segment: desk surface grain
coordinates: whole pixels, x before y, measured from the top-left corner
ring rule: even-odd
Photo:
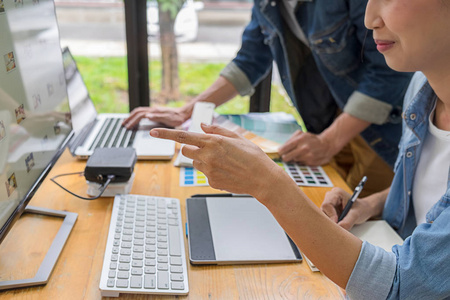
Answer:
[[[81,200],[70,195],[51,182],[49,178],[59,174],[84,170],[85,162],[76,160],[66,150],[31,200],[31,205],[78,213],[78,218],[48,283],[42,286],[4,291],[0,292],[0,299],[101,299],[99,283],[111,213],[113,198],[102,198],[92,201]],[[306,263],[217,266],[191,266],[188,260],[189,295],[176,297],[120,294],[121,299],[276,299],[342,299],[345,292],[320,273],[312,273]],[[33,277],[45,255],[62,221],[57,218],[25,214],[17,222],[0,246],[0,280],[13,280]],[[171,161],[139,161],[135,167],[136,176],[131,193],[158,196],[180,198],[183,222],[185,222],[185,199],[193,194],[221,192],[208,187],[179,187],[179,169],[174,167]],[[83,176],[75,176],[70,178],[61,178],[60,182],[74,192],[84,194],[87,188]],[[318,188],[306,187],[302,190],[319,206],[329,188]],[[324,168],[334,185],[348,189],[345,183],[330,166]],[[188,254],[187,239],[185,245]]]

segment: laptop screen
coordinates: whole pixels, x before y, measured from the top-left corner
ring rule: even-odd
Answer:
[[[96,118],[97,114],[95,107],[89,95],[89,93],[81,75],[78,69],[75,61],[69,49],[66,47],[63,51],[63,60],[68,94],[71,113],[72,113],[72,122],[74,131],[76,136],[81,133],[82,129]]]
[[[63,149],[72,132],[71,119],[67,95],[58,30],[53,0],[0,0],[0,144],[0,241],[21,213],[52,164]]]

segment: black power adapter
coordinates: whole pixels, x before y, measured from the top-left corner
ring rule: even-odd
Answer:
[[[127,182],[133,173],[137,157],[136,152],[134,148],[128,148],[121,147],[117,148],[97,148],[89,158],[84,171],[85,179],[91,182],[101,183],[101,184],[106,182],[108,178],[112,178],[110,182]]]

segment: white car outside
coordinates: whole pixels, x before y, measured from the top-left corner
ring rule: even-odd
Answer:
[[[177,15],[175,20],[174,29],[175,34],[177,42],[183,42],[196,41],[198,34],[198,20],[197,11],[203,9],[204,3],[200,1],[186,0],[183,6]],[[147,29],[150,40],[159,41],[159,26],[158,5],[156,1],[147,1]]]

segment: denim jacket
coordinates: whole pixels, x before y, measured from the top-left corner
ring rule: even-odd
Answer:
[[[405,96],[403,119],[403,132],[399,148],[399,154],[395,166],[395,174],[383,213],[383,218],[403,237],[407,237],[401,246],[395,245],[390,253],[368,243],[364,242],[358,259],[346,288],[351,299],[442,299],[450,297],[450,171],[446,191],[439,201],[429,210],[426,216],[426,222],[417,226],[412,205],[412,194],[415,170],[417,166],[425,137],[428,132],[428,119],[436,100],[436,96],[422,73],[417,73],[413,78],[410,86]]]
[[[300,26],[309,42],[309,48],[322,78],[326,83],[337,105],[341,110],[373,124],[361,134],[371,147],[393,167],[398,151],[397,147],[401,134],[401,103],[412,74],[395,72],[386,65],[384,58],[376,49],[371,32],[364,27],[364,16],[367,0],[303,0],[295,13]],[[292,79],[292,68],[296,67],[288,56],[288,30],[280,11],[281,0],[255,0],[251,20],[243,34],[241,48],[231,63],[220,74],[227,78],[235,87],[241,95],[252,94],[256,85],[267,75],[275,61],[279,71],[281,80],[288,94],[304,119],[305,106],[301,109],[298,104],[298,90]],[[319,117],[329,114],[329,106],[317,107]],[[315,82],[307,79],[302,85],[314,88]],[[316,89],[322,89],[319,85]]]

